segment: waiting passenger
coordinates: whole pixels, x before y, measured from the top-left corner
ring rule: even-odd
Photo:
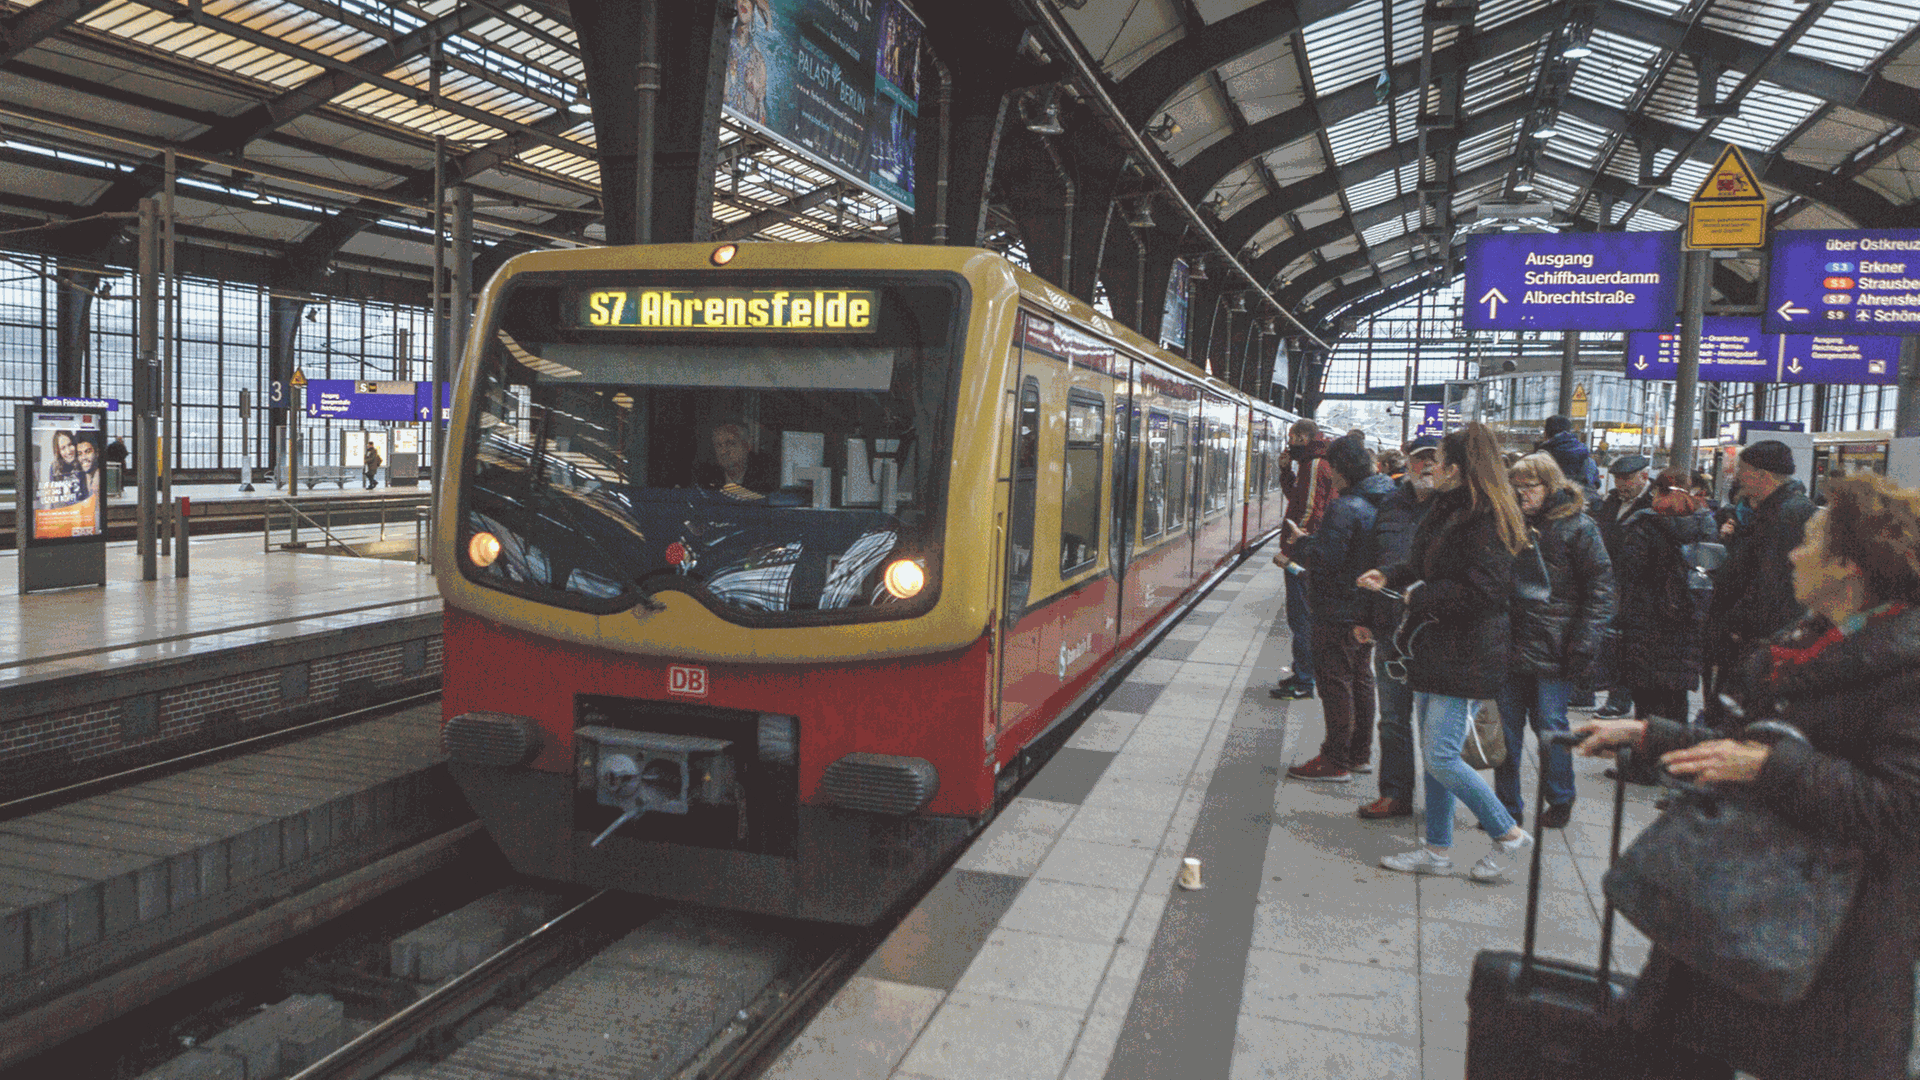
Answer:
[[[1511,859],[1530,849],[1533,841],[1501,804],[1491,787],[1460,757],[1474,701],[1496,697],[1511,662],[1511,614],[1515,556],[1529,545],[1525,523],[1501,464],[1496,437],[1484,424],[1471,423],[1444,436],[1435,469],[1436,505],[1417,530],[1408,562],[1366,572],[1356,581],[1361,588],[1403,590],[1412,630],[1403,643],[1406,671],[1420,719],[1426,783],[1425,844],[1413,852],[1381,859],[1382,866],[1407,873],[1450,874],[1455,798],[1463,800],[1493,839],[1493,850],[1470,869],[1473,879],[1491,882],[1506,873]]]
[[[1688,568],[1680,549],[1688,544],[1713,541],[1716,532],[1712,516],[1700,500],[1685,489],[1688,477],[1683,469],[1669,467],[1653,482],[1650,506],[1629,518],[1623,531],[1615,565],[1619,591],[1617,666],[1620,681],[1628,690],[1636,719],[1658,717],[1684,723],[1688,715],[1688,695],[1700,682],[1706,642],[1706,610],[1685,586]],[[1635,769],[1630,778],[1650,781],[1652,775]]]
[[[772,492],[779,487],[777,471],[772,459],[754,450],[745,424],[730,421],[718,424],[712,429],[711,440],[714,460],[696,464],[695,481],[699,486],[716,489],[739,498],[760,497]]]
[[[1359,817],[1369,820],[1411,816],[1415,781],[1412,739],[1413,692],[1402,679],[1391,676],[1387,665],[1405,662],[1392,642],[1405,610],[1404,605],[1368,594],[1370,628],[1375,639],[1375,681],[1379,738],[1378,799],[1359,808]],[[1378,563],[1391,566],[1409,559],[1413,536],[1435,502],[1433,471],[1441,439],[1429,434],[1410,443],[1407,475],[1400,487],[1382,503],[1376,518],[1372,540]]]
[[[1906,1080],[1913,1029],[1916,960],[1920,960],[1920,854],[1916,854],[1914,823],[1920,821],[1920,494],[1870,474],[1834,482],[1829,508],[1811,521],[1792,557],[1792,596],[1813,611],[1786,635],[1749,655],[1744,672],[1748,712],[1755,717],[1774,715],[1803,731],[1808,743],[1786,738],[1770,746],[1664,720],[1595,720],[1583,726],[1582,753],[1599,754],[1628,743],[1678,776],[1744,791],[1794,827],[1864,850],[1867,865],[1848,916],[1805,997],[1791,1004],[1761,1004],[1685,965],[1656,944],[1626,1003],[1623,1047],[1638,1046],[1651,1057],[1674,1041],[1724,1061],[1717,1073],[1689,1072],[1689,1077],[1730,1077],[1737,1067],[1765,1080]]]
[[[1529,720],[1539,742],[1548,803],[1535,828],[1565,828],[1570,818],[1576,792],[1569,749],[1547,743],[1547,736],[1568,730],[1567,705],[1576,690],[1595,691],[1605,632],[1615,613],[1614,574],[1597,524],[1583,512],[1584,496],[1548,454],[1536,453],[1523,458],[1511,469],[1511,482],[1520,507],[1534,533],[1550,586],[1550,596],[1542,603],[1517,602],[1512,616],[1513,648],[1511,667],[1497,701],[1505,732],[1507,755],[1494,772],[1494,788],[1503,805],[1517,821],[1524,816],[1520,787],[1521,753]]]
[[[1332,440],[1320,431],[1315,420],[1297,419],[1288,432],[1289,447],[1279,456],[1286,499],[1284,519],[1297,524],[1301,533],[1314,533],[1333,496],[1333,471],[1324,458]],[[1289,573],[1285,580],[1285,607],[1291,642],[1292,668],[1290,676],[1269,690],[1270,696],[1282,699],[1299,699],[1314,696],[1315,672],[1311,641],[1311,615],[1307,587],[1299,574]],[[1290,532],[1279,537],[1275,565],[1284,565],[1291,560],[1292,537]]]
[[[1346,783],[1354,771],[1369,770],[1375,707],[1374,675],[1372,668],[1373,636],[1366,619],[1369,597],[1358,590],[1354,579],[1374,562],[1371,534],[1380,505],[1395,489],[1390,479],[1373,471],[1371,457],[1363,442],[1350,436],[1334,441],[1325,456],[1335,475],[1336,495],[1314,534],[1307,535],[1290,521],[1295,557],[1305,566],[1311,613],[1317,694],[1322,702],[1326,736],[1316,757],[1287,769],[1293,779]]]

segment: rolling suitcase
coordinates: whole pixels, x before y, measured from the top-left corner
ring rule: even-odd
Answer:
[[[1531,862],[1522,952],[1483,950],[1476,955],[1468,991],[1469,1012],[1466,1080],[1611,1080],[1642,1075],[1629,1050],[1632,1040],[1616,1036],[1615,1020],[1634,979],[1611,971],[1614,914],[1611,902],[1605,906],[1597,967],[1535,955],[1543,839],[1536,836]],[[1610,863],[1619,856],[1623,815],[1625,779],[1615,780]],[[1543,774],[1536,805],[1536,825],[1547,804]],[[1624,778],[1628,762],[1621,760],[1616,772]],[[1561,734],[1552,739],[1576,741],[1580,737]]]

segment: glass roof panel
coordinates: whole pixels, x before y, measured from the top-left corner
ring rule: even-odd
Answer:
[[[1392,144],[1393,140],[1386,109],[1376,107],[1326,128],[1326,136],[1336,165],[1345,165]],[[1409,94],[1402,96],[1411,99],[1416,95]]]
[[[1699,25],[1763,45],[1773,45],[1799,13],[1791,7],[1758,0],[1714,0],[1699,17]]]
[[[1361,80],[1377,78],[1383,69],[1384,39],[1380,10],[1372,5],[1362,5],[1306,27],[1302,32],[1314,88],[1317,94],[1325,95]]]
[[[1833,4],[1791,49],[1792,53],[1818,60],[1852,71],[1864,70],[1881,58],[1920,21],[1920,3],[1913,0],[1841,0]]]
[[[1740,144],[1743,149],[1774,152],[1785,138],[1807,121],[1823,105],[1818,99],[1788,89],[1762,79],[1741,102],[1738,115],[1722,120],[1713,133],[1715,137]],[[1720,87],[1723,94],[1729,92],[1738,81],[1738,76],[1730,74],[1721,79]]]

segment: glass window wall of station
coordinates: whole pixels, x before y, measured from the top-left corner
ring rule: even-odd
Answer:
[[[175,445],[168,454],[176,471],[239,470],[243,465],[262,466],[269,460],[272,414],[267,407],[269,300],[266,288],[184,277],[180,283],[177,323],[178,382],[174,396]],[[307,303],[295,339],[296,366],[310,379],[429,380],[429,313],[425,308],[343,298],[317,298]],[[55,279],[56,260],[37,256],[0,254],[0,474],[13,470],[13,406],[58,394],[57,341],[58,290],[76,287]],[[122,404],[108,418],[109,435],[133,443],[131,374],[137,333],[133,277],[103,278],[90,305],[88,346],[79,381],[82,395],[117,399]],[[304,460],[318,464],[344,464],[341,432],[385,426],[298,417],[308,446]],[[250,391],[250,418],[240,417],[240,390]]]

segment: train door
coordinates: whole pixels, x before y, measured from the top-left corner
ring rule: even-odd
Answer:
[[[1003,730],[1038,705],[1024,676],[1038,666],[1041,643],[1037,635],[1023,631],[1021,625],[1031,596],[1035,562],[1035,520],[1040,468],[1039,452],[1042,421],[1041,383],[1038,373],[1029,373],[1025,362],[1016,365],[1013,444],[1005,559],[1005,589],[1001,611],[1001,648],[998,730]]]
[[[1135,541],[1134,523],[1136,515],[1139,477],[1139,454],[1140,422],[1129,357],[1120,354],[1115,360],[1111,433],[1112,449],[1112,476],[1109,501],[1112,509],[1109,525],[1109,557],[1114,586],[1114,637],[1122,641],[1131,629],[1125,616],[1128,574]]]

